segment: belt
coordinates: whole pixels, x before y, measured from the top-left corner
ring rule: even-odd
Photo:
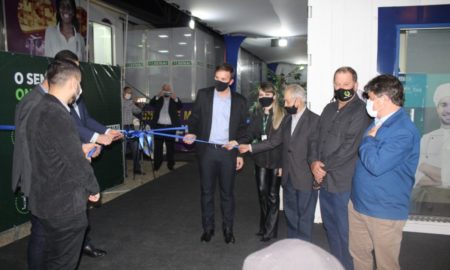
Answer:
[[[223,146],[223,144],[215,144],[211,143],[207,145],[209,146],[216,149],[224,149]]]

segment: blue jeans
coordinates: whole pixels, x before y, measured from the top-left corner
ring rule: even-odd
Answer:
[[[315,208],[317,200],[317,190],[304,191],[295,189],[292,184],[291,179],[288,180],[283,188],[284,210],[288,227],[288,238],[296,238],[311,242]]]
[[[345,269],[352,270],[353,266],[352,258],[349,252],[349,234],[348,211],[348,205],[350,196],[350,192],[344,192],[336,193],[328,192],[325,188],[320,188],[320,204],[322,220],[326,231],[331,253],[333,255],[341,262]]]

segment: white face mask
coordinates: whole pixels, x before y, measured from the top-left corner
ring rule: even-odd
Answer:
[[[77,102],[80,97],[83,91],[82,90],[81,86],[79,86],[79,92],[76,98],[76,100]]]
[[[366,112],[367,110],[368,115],[374,118],[377,117],[378,112],[373,109],[373,101],[369,99],[367,99],[366,108]]]
[[[130,100],[131,98],[131,94],[125,94],[124,98],[125,96],[125,99]]]

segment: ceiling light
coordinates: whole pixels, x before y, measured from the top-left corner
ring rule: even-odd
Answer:
[[[170,51],[166,50],[158,50],[159,53],[167,53]]]
[[[190,33],[185,33],[184,36],[186,37],[190,37],[193,35]]]
[[[183,54],[178,54],[174,56],[180,58],[183,57],[185,56]]]
[[[178,44],[182,46],[185,45],[187,45],[187,43],[185,42],[179,42]]]
[[[160,34],[162,35],[158,35],[158,37],[164,39],[164,38],[168,38],[169,36],[165,34]]]
[[[193,18],[191,18],[189,22],[189,28],[191,29],[195,29],[195,22]]]
[[[286,47],[288,43],[287,39],[284,38],[280,38],[278,41],[278,45],[281,47]]]

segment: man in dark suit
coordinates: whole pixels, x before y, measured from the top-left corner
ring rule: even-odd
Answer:
[[[317,199],[317,190],[313,190],[312,186],[314,178],[310,170],[310,165],[308,161],[308,149],[318,126],[319,116],[307,109],[305,105],[306,101],[306,92],[302,87],[296,84],[292,84],[285,87],[284,97],[285,107],[290,116],[285,117],[282,126],[282,132],[276,133],[267,140],[256,144],[246,145],[240,145],[240,152],[243,153],[250,151],[254,154],[272,149],[282,144],[282,179],[284,206],[284,210],[287,221],[289,238],[297,238],[308,241],[311,241],[314,218],[315,207]]]
[[[30,187],[29,196],[29,202],[30,210],[42,226],[44,233],[45,248],[44,269],[76,269],[87,225],[86,206],[87,199],[93,202],[99,201],[99,188],[87,154],[93,147],[100,147],[92,143],[87,149],[83,147],[70,114],[69,104],[74,101],[80,89],[81,71],[72,61],[53,61],[50,66],[47,73],[49,85],[49,94],[44,96],[31,112],[27,120],[25,134],[33,177]]]
[[[154,107],[154,114],[151,123],[152,129],[176,127],[180,125],[180,119],[178,112],[182,107],[182,102],[176,95],[169,84],[164,84],[160,92],[150,100],[150,105]],[[172,170],[175,164],[174,157],[174,144],[175,140],[172,138],[159,136],[155,135],[154,154],[154,169],[155,171],[159,169],[163,161],[163,144],[166,143],[166,152],[167,166],[169,170]],[[164,133],[175,134],[175,131],[167,131]]]
[[[233,231],[233,223],[235,207],[234,194],[234,186],[236,170],[241,168],[243,164],[242,158],[238,156],[238,152],[235,146],[246,141],[246,129],[247,107],[246,100],[242,95],[231,91],[229,86],[233,83],[233,67],[227,64],[222,64],[215,68],[215,86],[199,90],[189,120],[189,133],[185,135],[184,142],[191,145],[196,138],[207,141],[211,144],[200,144],[196,145],[199,162],[201,189],[201,200],[203,233],[201,237],[201,241],[209,242],[214,234],[215,227],[214,216],[214,196],[217,178],[219,179],[221,203],[221,207],[223,215],[223,227],[224,239],[227,244],[235,242]]]

